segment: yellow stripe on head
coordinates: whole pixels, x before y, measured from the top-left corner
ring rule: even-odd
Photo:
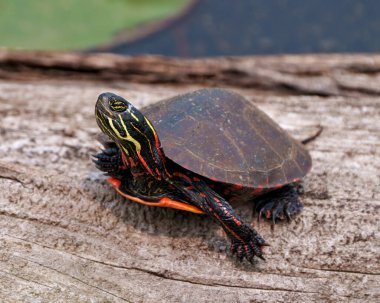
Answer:
[[[126,135],[124,138],[115,127],[111,118],[108,118],[109,122],[110,125],[117,137],[123,140],[126,140],[133,143],[135,146],[136,152],[140,151],[141,149],[141,144],[135,139],[130,135],[122,118],[121,115],[118,115],[122,126],[126,134]]]
[[[137,121],[139,121],[139,119],[131,112],[130,111],[131,116]]]
[[[112,135],[108,128],[104,123],[103,116],[98,114],[99,113],[96,113],[98,124],[100,123],[102,126],[101,128],[103,131],[104,132],[108,135],[112,137]]]

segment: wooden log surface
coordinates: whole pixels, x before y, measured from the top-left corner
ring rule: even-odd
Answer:
[[[122,57],[102,54],[92,55],[59,53],[13,52],[1,50],[0,58],[0,302],[314,302],[380,302],[380,243],[379,239],[380,169],[380,55],[320,55],[224,58],[197,60],[181,60],[158,57]],[[238,92],[256,104],[297,138],[302,139],[313,133],[320,123],[324,128],[322,135],[308,146],[314,161],[313,169],[305,181],[304,210],[289,223],[281,222],[272,230],[267,222],[258,223],[252,212],[252,205],[242,205],[237,211],[252,224],[271,245],[265,250],[267,261],[237,262],[228,253],[228,243],[221,229],[205,217],[174,210],[152,208],[124,200],[113,191],[91,162],[90,155],[100,148],[95,138],[99,132],[94,117],[94,106],[98,93],[112,91],[125,97],[140,107],[161,99],[207,86],[222,86]]]

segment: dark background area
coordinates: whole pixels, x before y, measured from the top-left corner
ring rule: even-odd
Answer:
[[[192,8],[180,18],[148,34],[128,42],[115,44],[105,49],[109,51],[121,54],[159,54],[169,56],[192,57],[234,55],[297,53],[346,52],[378,52],[380,48],[380,20],[379,16],[380,8],[380,1],[370,0],[363,1],[351,0],[328,1],[306,0],[279,0],[261,1],[243,0],[235,1],[201,0],[195,2]]]

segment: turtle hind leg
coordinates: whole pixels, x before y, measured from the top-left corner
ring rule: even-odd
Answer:
[[[161,183],[148,182],[147,186],[139,186],[143,184],[135,184],[132,182],[127,182],[129,181],[128,177],[121,180],[111,177],[107,180],[120,195],[128,199],[128,200],[150,206],[165,207],[177,209],[191,212],[199,214],[203,214],[203,211],[197,207],[188,203],[179,195],[177,197],[176,193],[165,190],[167,189],[161,190]]]
[[[258,215],[258,219],[264,217],[274,223],[278,220],[283,220],[285,219],[289,221],[291,218],[293,216],[301,210],[303,206],[299,199],[298,186],[296,185],[289,185],[279,189],[271,192],[263,196],[256,199],[255,210]]]

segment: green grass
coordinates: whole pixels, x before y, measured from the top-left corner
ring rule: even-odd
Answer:
[[[0,0],[0,47],[28,49],[56,50],[81,49],[93,47],[110,41],[117,32],[140,24],[144,22],[161,19],[174,14],[184,7],[190,1],[186,0]]]

